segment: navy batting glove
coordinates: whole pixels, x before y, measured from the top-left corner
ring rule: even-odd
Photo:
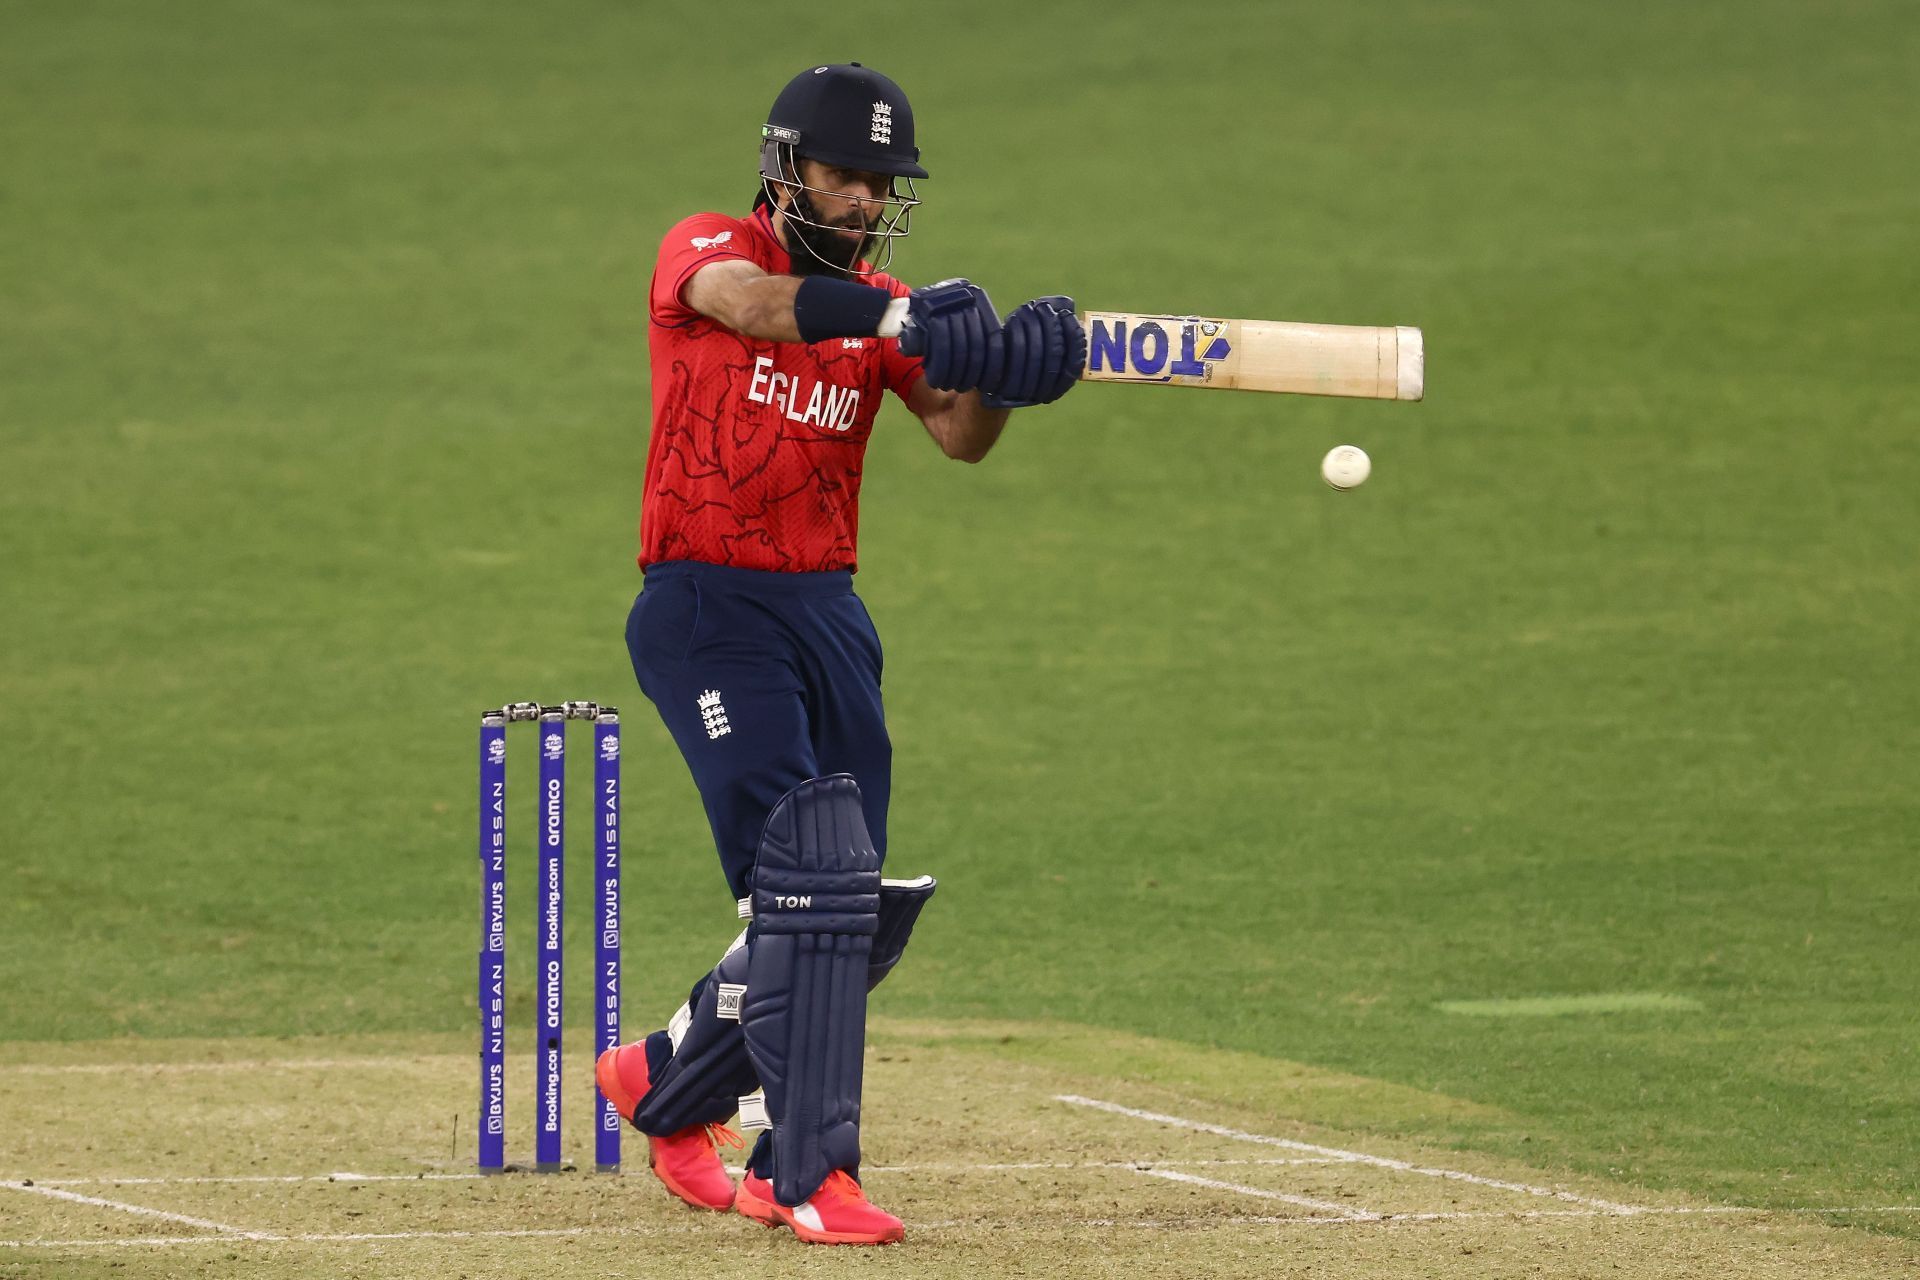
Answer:
[[[999,319],[984,289],[964,279],[953,279],[912,291],[899,339],[901,354],[924,357],[924,376],[933,388],[963,392],[977,388],[990,379],[999,380],[1001,360]]]
[[[982,401],[988,408],[1011,409],[1050,403],[1064,395],[1077,382],[1087,357],[1087,338],[1070,297],[1055,294],[1025,303],[1009,314],[1000,335],[1004,353],[999,380],[982,380]]]

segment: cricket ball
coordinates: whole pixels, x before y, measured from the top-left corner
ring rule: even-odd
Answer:
[[[1329,451],[1323,459],[1321,466],[1322,475],[1328,485],[1337,490],[1344,491],[1354,488],[1365,482],[1371,471],[1370,458],[1364,450],[1352,445],[1340,445]]]

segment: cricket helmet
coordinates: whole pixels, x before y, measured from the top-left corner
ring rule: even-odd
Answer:
[[[844,168],[868,171],[906,179],[927,178],[914,142],[914,118],[906,95],[892,79],[857,63],[819,66],[795,76],[776,97],[763,130],[763,172],[768,146],[785,145],[792,153]]]
[[[912,180],[930,176],[920,164],[911,107],[904,92],[889,78],[856,62],[816,66],[795,76],[778,95],[763,127],[759,161],[763,200],[773,205],[776,184],[793,193],[787,216],[808,229],[832,231],[816,216],[811,198],[836,194],[808,186],[801,177],[797,160],[803,157],[840,168],[882,174],[891,179],[888,198],[868,237],[883,244],[889,262],[894,239],[908,234],[910,209],[919,202]]]

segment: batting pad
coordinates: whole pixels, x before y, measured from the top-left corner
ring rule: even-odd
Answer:
[[[696,985],[687,1003],[674,1015],[667,1028],[673,1057],[653,1074],[650,1088],[642,1099],[635,1122],[645,1132],[656,1135],[672,1134],[692,1125],[722,1123],[733,1114],[738,1095],[753,1087],[755,1076],[740,1034],[738,1004],[740,987],[747,979],[748,957],[744,930],[713,970]]]
[[[881,881],[878,924],[869,959],[868,986],[869,992],[880,983],[901,959],[921,910],[937,888],[937,881],[933,876],[923,875],[913,879],[885,879]]]
[[[809,1199],[833,1170],[856,1170],[860,1160],[859,1127],[869,961],[879,921],[880,861],[865,825],[858,786],[849,775],[809,779],[783,797],[767,817],[754,874],[747,985],[740,1018],[747,1048],[764,1090],[772,1131],[774,1197],[794,1207]]]

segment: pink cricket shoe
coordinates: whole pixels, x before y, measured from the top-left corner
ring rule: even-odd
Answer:
[[[790,1208],[776,1203],[770,1182],[749,1172],[742,1179],[734,1206],[741,1214],[771,1227],[787,1225],[804,1243],[874,1245],[900,1242],[905,1235],[902,1221],[867,1202],[860,1184],[843,1171],[834,1171],[816,1193],[801,1205]]]
[[[716,1149],[721,1142],[738,1149],[745,1145],[739,1134],[723,1125],[694,1125],[664,1137],[648,1135],[651,1169],[669,1191],[691,1207],[724,1212],[735,1204],[735,1188]],[[605,1051],[596,1061],[595,1078],[600,1091],[630,1123],[650,1085],[644,1039]]]

